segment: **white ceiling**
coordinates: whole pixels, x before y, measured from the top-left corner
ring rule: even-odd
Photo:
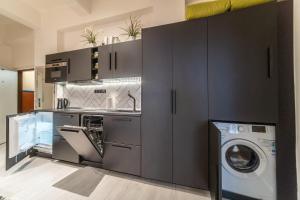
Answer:
[[[30,6],[40,12],[48,12],[46,11],[54,9],[58,7],[66,6],[68,2],[68,0],[20,0],[22,1]]]

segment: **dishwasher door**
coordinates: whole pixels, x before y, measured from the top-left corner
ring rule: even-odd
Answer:
[[[69,126],[58,126],[57,129],[58,131],[65,139],[74,149],[81,157],[83,160],[88,161],[100,163],[102,162],[102,159],[100,147],[98,147],[96,143],[89,137],[90,133],[89,135],[87,128],[83,127]]]

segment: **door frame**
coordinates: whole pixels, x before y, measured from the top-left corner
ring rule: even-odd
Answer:
[[[22,112],[22,96],[23,80],[23,72],[28,71],[35,71],[35,69],[33,68],[27,68],[29,69],[25,69],[17,70],[18,74],[18,96],[17,94],[18,100],[18,107],[17,112],[20,113]]]

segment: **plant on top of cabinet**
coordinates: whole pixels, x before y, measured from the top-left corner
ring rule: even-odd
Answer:
[[[94,46],[92,47],[96,47],[97,45],[97,36],[98,32],[95,31],[93,27],[86,27],[83,34],[80,36],[84,38],[85,39],[81,42],[86,42],[84,43]]]
[[[132,40],[136,40],[138,36],[142,35],[141,34],[141,32],[142,26],[141,21],[139,17],[134,17],[130,16],[130,23],[129,25],[128,23],[126,28],[120,28],[125,31],[125,33],[121,35],[129,36],[127,37]]]

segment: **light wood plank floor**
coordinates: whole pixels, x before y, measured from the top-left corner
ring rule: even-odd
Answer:
[[[53,187],[51,186],[55,183],[79,169],[81,167],[66,164],[48,159],[34,157],[36,158],[27,158],[9,171],[5,172],[5,147],[3,144],[0,148],[0,195],[7,197],[10,200],[211,200],[208,191],[193,190],[172,185],[163,184],[146,180],[139,178],[103,170],[105,176],[96,188],[92,194],[88,197],[81,196],[70,192]]]

